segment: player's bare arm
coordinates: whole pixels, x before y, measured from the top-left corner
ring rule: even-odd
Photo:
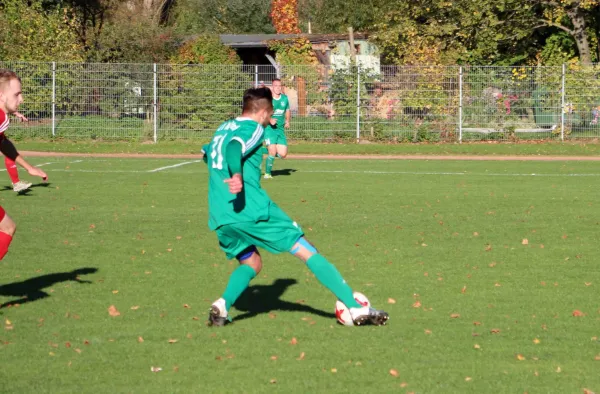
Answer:
[[[13,115],[19,119],[19,120],[23,122],[27,122],[29,121],[27,117],[26,117],[22,114],[18,112],[14,112]]]
[[[43,180],[47,180],[47,175],[44,171],[37,167],[35,167],[31,165],[24,159],[20,155],[16,157],[15,162],[26,170],[27,170],[30,175],[35,176],[41,177]]]
[[[285,114],[285,123],[284,127],[287,129],[288,128],[290,128],[291,115],[291,111],[288,109]]]

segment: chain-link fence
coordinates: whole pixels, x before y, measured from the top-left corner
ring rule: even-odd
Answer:
[[[9,132],[12,136],[105,139],[129,139],[157,141],[171,139],[208,139],[221,122],[240,114],[243,91],[249,87],[270,84],[274,77],[281,78],[290,101],[292,120],[287,138],[314,140],[339,139],[365,139],[383,141],[452,141],[526,139],[559,139],[600,137],[600,65],[586,66],[571,64],[560,67],[384,66],[374,69],[357,66],[336,68],[322,66],[217,65],[106,64],[0,62],[0,68],[12,68],[22,77],[25,102],[20,109],[31,120],[27,123],[14,122]]]

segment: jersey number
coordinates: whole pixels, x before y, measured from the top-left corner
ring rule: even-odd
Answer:
[[[211,157],[212,167],[221,170],[223,167],[223,158],[222,149],[223,143],[225,139],[225,135],[216,136],[213,140],[213,145],[211,151]]]

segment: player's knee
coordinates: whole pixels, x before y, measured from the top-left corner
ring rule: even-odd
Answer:
[[[280,151],[278,154],[281,159],[285,159],[287,156],[287,151]]]
[[[247,265],[254,269],[255,273],[258,274],[262,269],[262,260],[258,252],[257,248],[253,246],[248,248],[237,256],[238,261],[242,264]]]
[[[299,258],[305,262],[311,257],[316,254],[318,254],[318,250],[304,237],[300,237],[294,245],[290,251],[290,253]]]
[[[16,231],[16,223],[7,215],[6,214],[0,223],[0,231],[1,231],[11,236],[13,236]]]
[[[246,260],[242,264],[250,266],[255,272],[258,275],[262,269],[262,262],[260,257],[258,254],[254,254],[251,258]]]

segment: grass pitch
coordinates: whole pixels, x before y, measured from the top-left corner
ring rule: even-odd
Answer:
[[[192,160],[31,158],[48,172],[50,184],[34,186],[30,192],[19,196],[7,188],[0,190],[0,203],[19,225],[8,255],[0,264],[0,392],[27,392],[220,392],[565,392],[600,391],[600,318],[598,257],[600,206],[597,196],[600,168],[593,162],[489,162],[276,160],[277,177],[263,184],[272,198],[302,226],[308,238],[336,265],[354,289],[365,293],[374,305],[391,313],[388,327],[347,327],[337,325],[333,314],[335,299],[300,262],[288,255],[263,254],[265,267],[232,310],[235,324],[221,329],[205,327],[208,306],[221,294],[235,263],[225,259],[207,225],[207,171],[203,164]]]

